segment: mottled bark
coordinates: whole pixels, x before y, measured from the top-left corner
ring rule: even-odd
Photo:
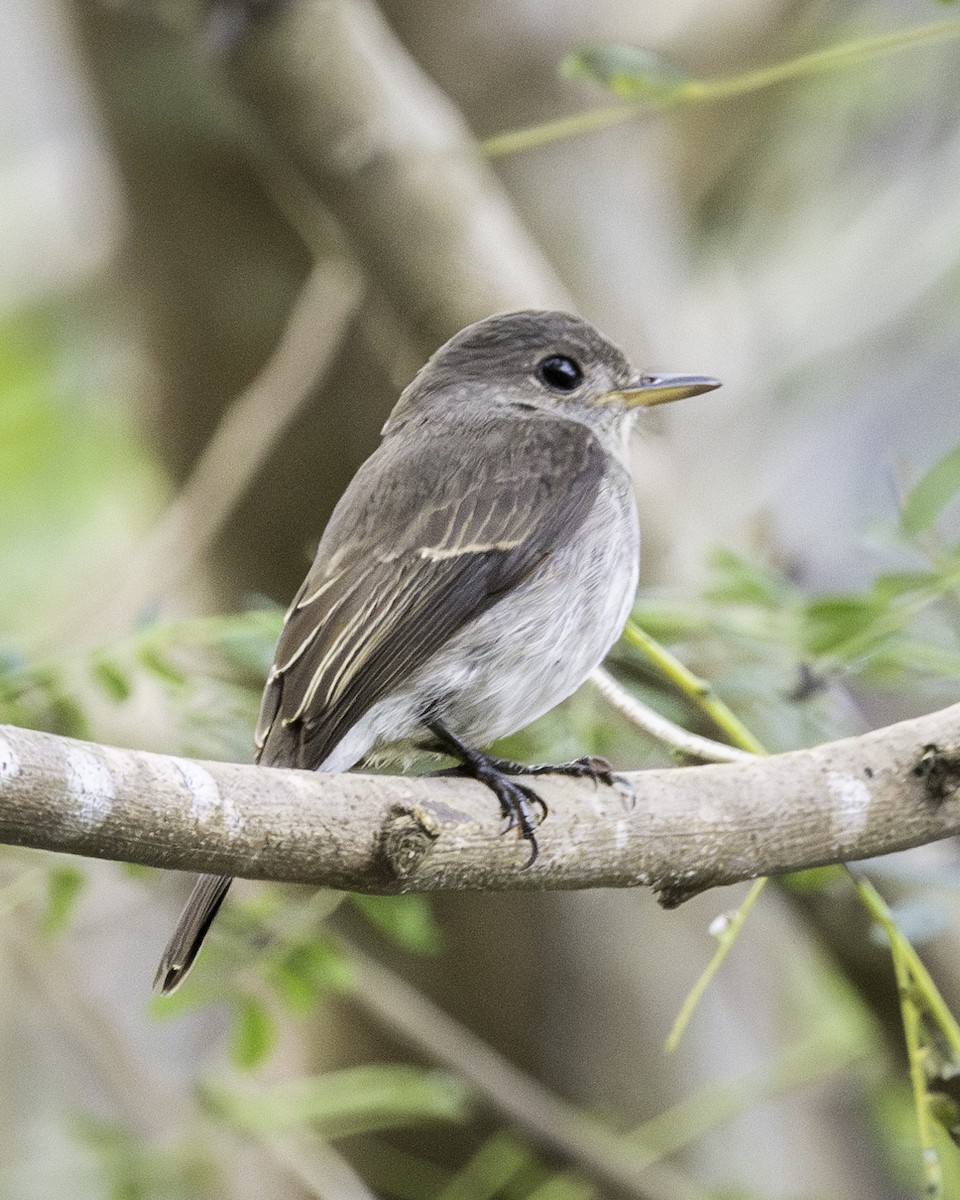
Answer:
[[[832,862],[862,859],[960,833],[960,710],[959,706],[820,747],[745,762],[632,773],[620,789],[546,777],[535,782],[550,811],[538,835],[541,855],[529,870],[520,870],[529,850],[511,831],[501,835],[495,800],[481,785],[450,778],[316,774],[192,760],[111,748],[10,727],[0,727],[0,840],[9,843],[157,866],[377,892],[477,889],[493,890],[652,886],[668,906],[710,886]]]

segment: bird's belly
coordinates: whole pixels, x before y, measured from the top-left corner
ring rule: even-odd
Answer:
[[[462,741],[481,745],[518,730],[573,693],[619,637],[633,601],[637,586],[639,541],[632,495],[604,489],[592,516],[573,543],[557,552],[511,595],[505,597],[456,636],[419,673],[410,690],[419,695],[437,695],[437,714]]]
[[[621,634],[636,592],[639,566],[639,535],[632,491],[611,481],[602,487],[592,514],[571,543],[555,552],[531,577],[453,637],[398,690],[375,704],[336,746],[321,768],[326,771],[346,770],[364,757],[387,760],[406,756],[423,734],[423,716],[429,710],[465,743],[481,746],[520,729],[575,692]]]

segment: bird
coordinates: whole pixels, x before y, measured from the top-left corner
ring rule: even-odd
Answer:
[[[573,693],[619,638],[633,603],[639,576],[639,527],[628,456],[628,437],[640,409],[707,392],[721,385],[712,377],[641,372],[588,321],[562,312],[526,310],[490,316],[464,328],[436,351],[401,394],[370,457],[360,466],[329,519],[310,570],[287,611],[263,694],[255,740],[259,765],[341,773],[374,757],[402,759],[417,751],[452,756],[458,772],[482,781],[498,797],[504,830],[516,829],[531,867],[538,854],[537,830],[548,813],[536,791],[515,777],[556,772],[614,782],[609,764],[590,756],[560,765],[528,765],[492,757],[483,747],[523,727]],[[231,884],[230,876],[200,876],[161,958],[154,986],[165,995],[182,983]]]

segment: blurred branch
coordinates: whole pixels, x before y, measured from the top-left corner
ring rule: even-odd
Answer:
[[[450,1067],[477,1090],[495,1110],[543,1144],[577,1165],[592,1178],[643,1200],[705,1200],[706,1193],[669,1165],[652,1161],[652,1156],[638,1147],[636,1135],[626,1137],[616,1134],[536,1082],[404,980],[351,945],[345,952],[352,972],[355,1000],[404,1042],[436,1062]]]
[[[834,862],[861,859],[960,833],[960,704],[939,712],[830,744],[740,763],[639,772],[624,776],[635,795],[635,807],[626,808],[620,791],[547,776],[536,783],[550,813],[538,837],[542,855],[530,870],[517,869],[528,851],[514,835],[500,836],[494,799],[480,784],[449,778],[335,775],[196,761],[95,745],[8,726],[0,726],[0,842],[173,868],[383,893],[467,888],[497,890],[649,885],[670,906],[712,886]]]
[[[169,593],[196,567],[293,418],[323,378],[360,303],[363,288],[357,271],[343,260],[319,262],[308,279],[274,354],[251,384],[228,407],[186,482],[132,562],[125,564],[124,583],[105,606],[101,600],[95,614],[87,613],[83,624],[95,622],[98,638],[109,632],[126,632],[141,617],[143,610]]]
[[[322,1200],[378,1200],[376,1196],[350,1164],[318,1135],[309,1130],[293,1130],[264,1134],[256,1138],[267,1148],[271,1155],[310,1195]]]
[[[529,306],[572,308],[571,300],[547,260],[521,222],[455,106],[414,61],[375,6],[367,0],[290,0],[251,26],[229,65],[233,82],[340,223],[357,258],[415,331],[423,349],[431,349],[465,324],[496,311]]]

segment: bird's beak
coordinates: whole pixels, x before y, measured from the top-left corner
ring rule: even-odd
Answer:
[[[603,397],[603,402],[619,402],[629,408],[654,406],[698,395],[715,389],[721,386],[720,381],[710,377],[687,375],[664,375],[648,374],[640,376],[629,388],[612,391]]]

